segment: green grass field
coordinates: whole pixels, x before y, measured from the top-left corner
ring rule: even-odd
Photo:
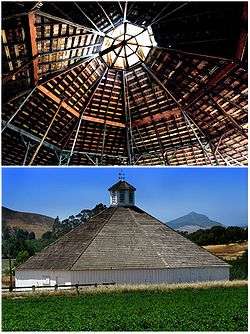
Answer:
[[[2,327],[4,331],[91,331],[140,331],[144,330],[159,331],[247,331],[247,286],[239,287],[223,287],[200,289],[180,289],[169,291],[138,291],[95,293],[85,293],[78,296],[73,295],[49,296],[33,296],[14,298],[2,298]]]

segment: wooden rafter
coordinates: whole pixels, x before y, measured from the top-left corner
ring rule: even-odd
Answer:
[[[243,7],[241,19],[241,26],[239,39],[237,47],[235,56],[238,60],[242,61],[242,59],[243,59],[246,46],[248,33],[247,29],[248,11],[248,2],[246,1],[245,0],[242,4]]]
[[[35,12],[30,12],[28,15],[29,28],[30,38],[31,51],[33,60],[33,69],[34,81],[35,85],[37,83],[39,79],[38,72],[38,57],[37,40],[36,42],[37,36],[35,23],[36,21]]]
[[[156,122],[162,120],[167,120],[173,117],[174,116],[179,116],[181,115],[181,111],[177,108],[173,108],[175,109],[168,110],[164,112],[157,113],[151,116],[147,116],[137,120],[134,120],[132,123],[132,127],[138,127],[147,125],[152,124],[152,121]]]
[[[206,88],[203,88],[199,91],[190,96],[186,102],[186,108],[188,108],[200,99],[207,91],[207,90],[211,90],[213,88],[222,80],[228,75],[238,66],[237,62],[233,61],[230,63],[225,64],[222,68],[218,69],[210,78],[206,84]],[[245,23],[242,23],[242,29],[241,29],[239,38],[237,46],[235,53],[235,58],[239,61],[241,61],[244,53],[245,47],[247,40],[247,31],[245,27],[246,22],[247,18],[247,2],[243,2],[243,8],[242,21]]]
[[[36,88],[39,90],[43,93],[48,97],[58,104],[60,104],[60,102],[62,102],[61,107],[65,109],[78,118],[80,117],[80,112],[79,112],[70,106],[64,101],[61,100],[61,99],[51,92],[46,88],[43,86],[41,85]],[[84,120],[102,124],[106,123],[106,124],[117,127],[124,128],[125,128],[125,124],[120,122],[112,121],[98,118],[85,115],[83,115],[82,118]]]

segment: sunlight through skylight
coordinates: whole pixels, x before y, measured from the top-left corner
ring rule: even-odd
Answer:
[[[125,23],[118,26],[110,32],[108,34],[104,39],[102,50],[110,48],[110,52],[109,52],[103,56],[104,61],[111,67],[122,69],[127,68],[140,62],[145,60],[149,52],[152,47],[157,45],[155,41],[151,27],[143,28],[129,23]]]

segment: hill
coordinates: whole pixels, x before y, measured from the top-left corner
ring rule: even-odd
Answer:
[[[203,247],[215,255],[222,258],[223,260],[227,261],[231,260],[235,260],[240,257],[247,251],[248,247],[248,243],[249,242],[246,241],[242,242],[233,243],[225,244],[211,245],[203,246]]]
[[[54,223],[54,218],[39,214],[26,212],[21,212],[9,209],[10,208],[2,207],[2,222],[7,224],[10,227],[14,228],[18,228],[26,230],[29,232],[33,231],[35,234],[36,238],[40,238],[42,234],[52,229],[53,221]]]
[[[186,231],[190,233],[194,232],[200,229],[208,229],[214,226],[223,226],[221,223],[211,220],[206,216],[202,214],[199,214],[195,212],[191,212],[191,213],[168,222],[167,225],[176,230],[181,231]]]

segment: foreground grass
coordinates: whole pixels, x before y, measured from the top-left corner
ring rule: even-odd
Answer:
[[[4,298],[2,302],[2,326],[4,331],[40,331],[44,330],[55,331],[138,331],[144,330],[159,331],[247,331],[247,286],[237,286],[235,287],[221,287],[193,288],[162,290],[115,291],[94,293],[85,293],[79,296],[71,295],[47,296],[36,296],[9,298]]]

